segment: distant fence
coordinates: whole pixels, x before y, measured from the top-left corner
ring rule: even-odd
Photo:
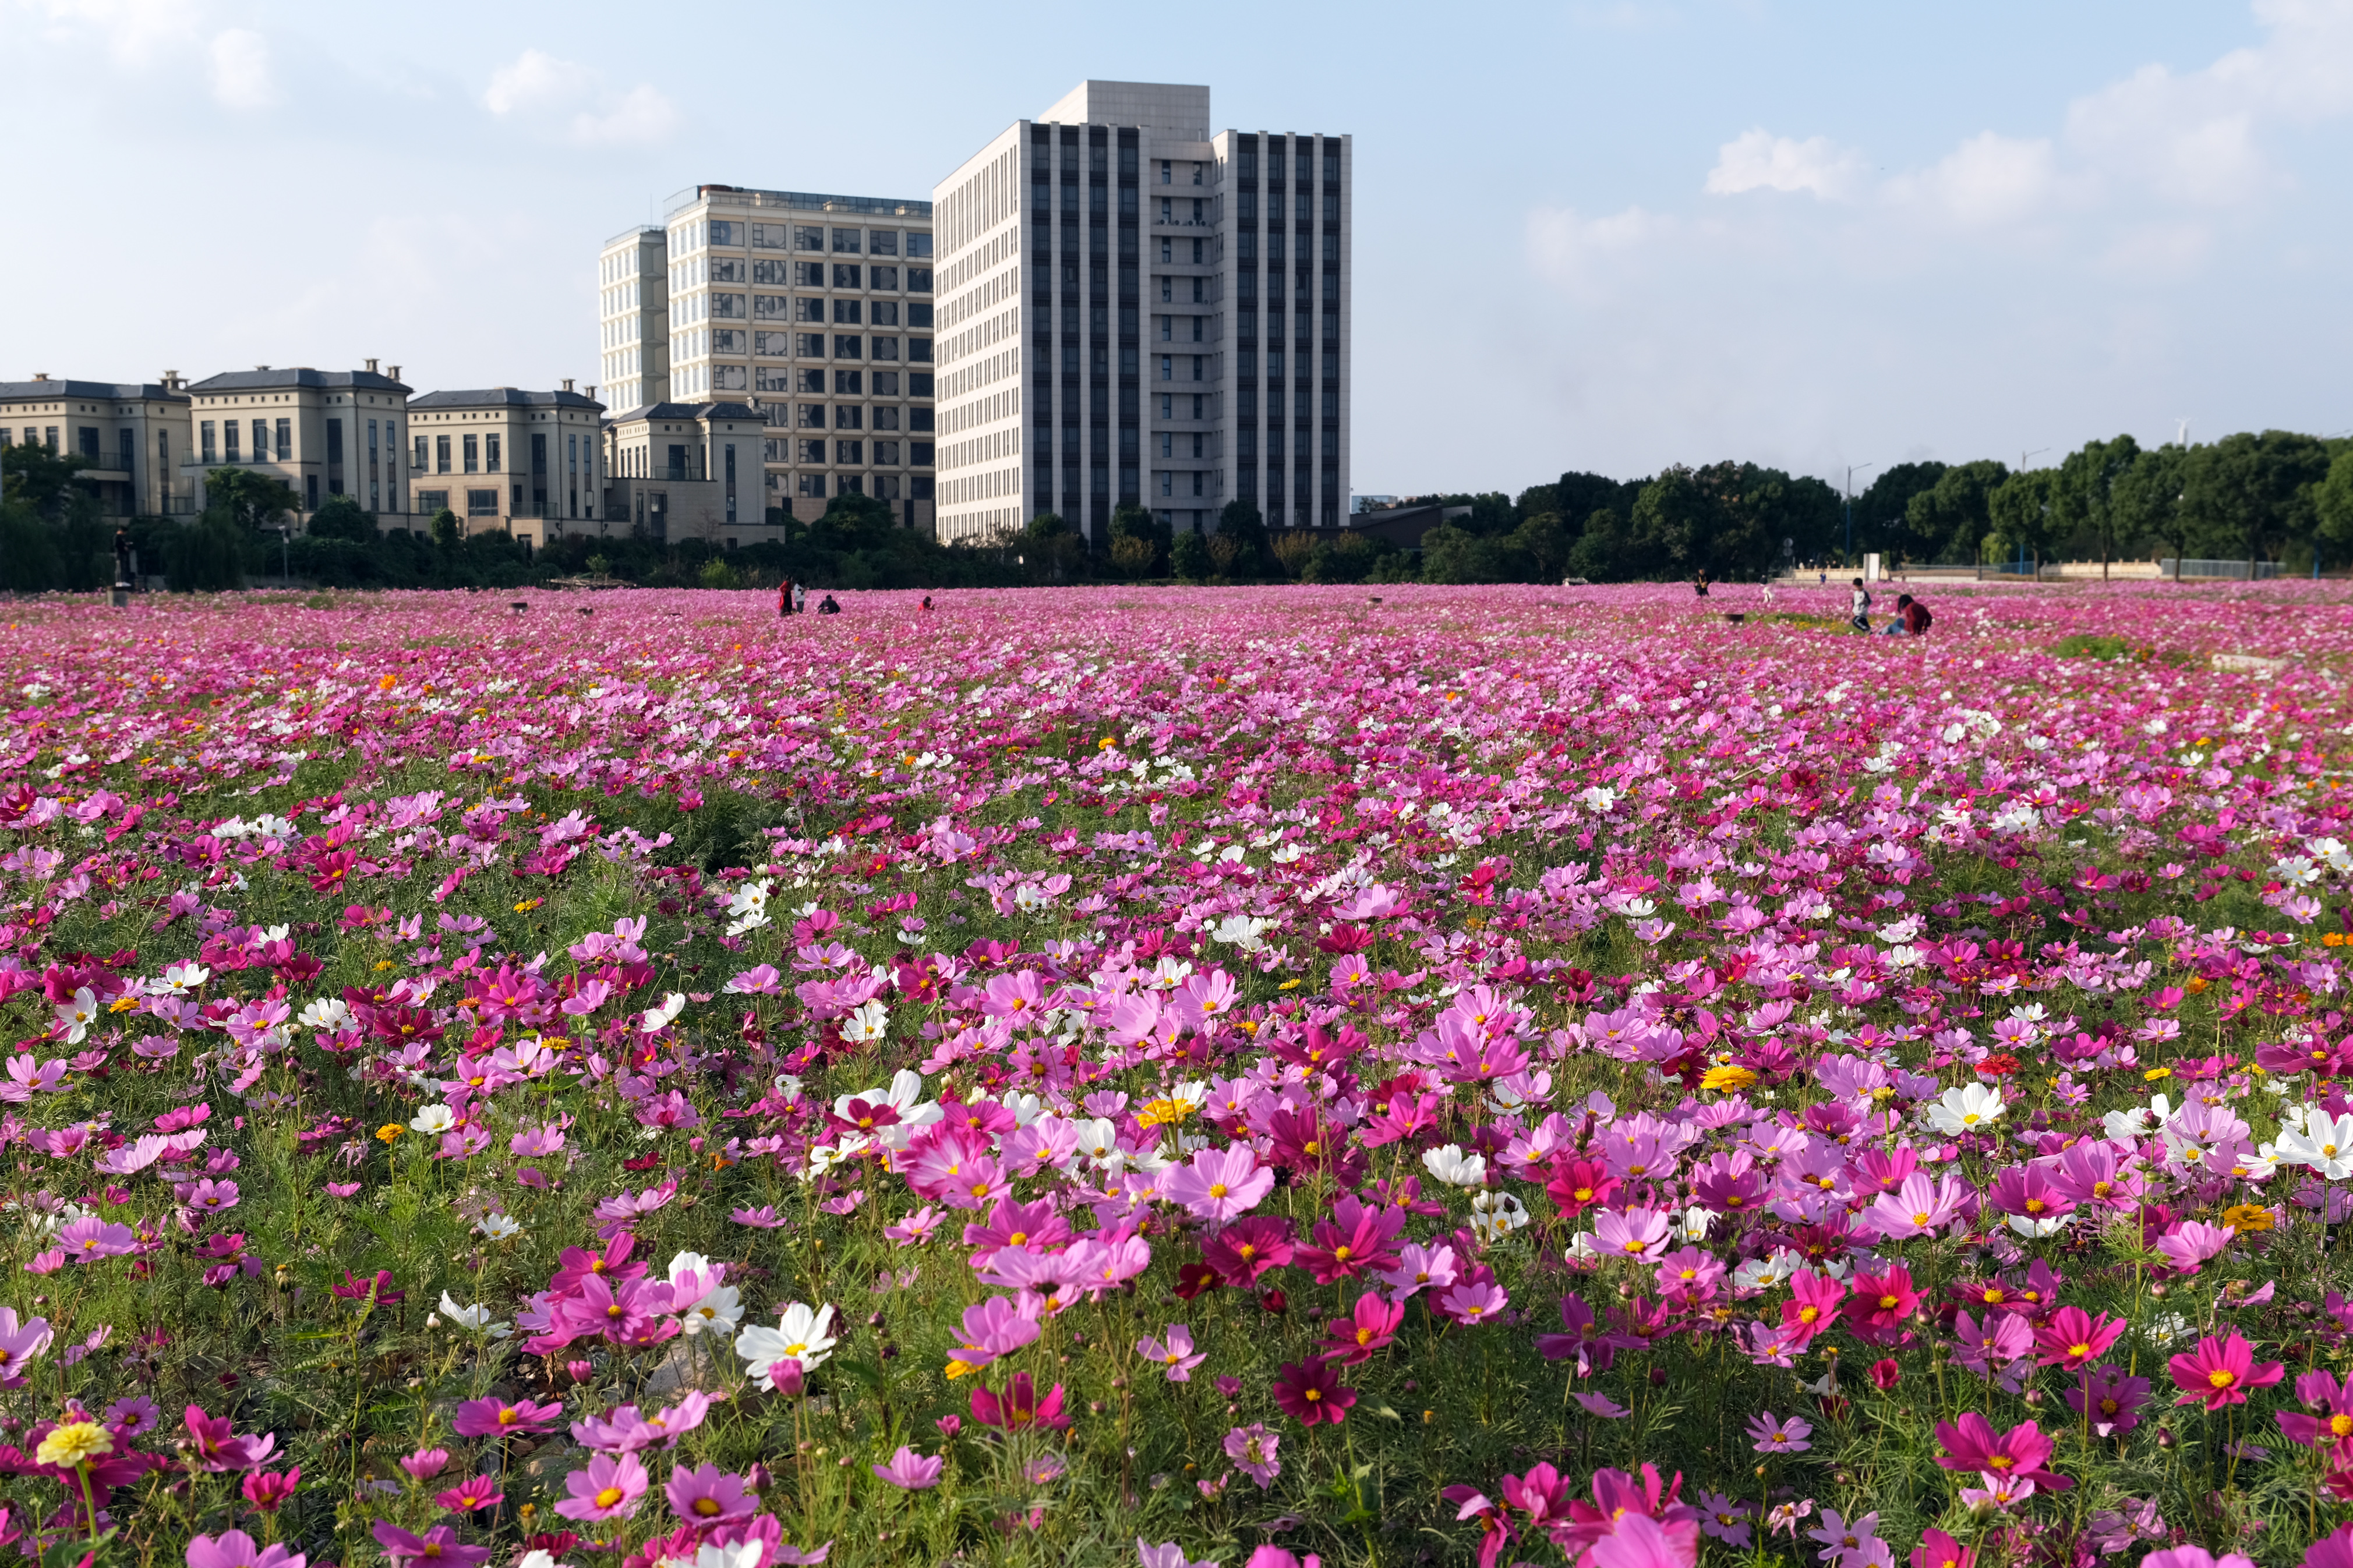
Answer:
[[[2248,561],[2211,560],[2167,558],[2159,562],[2161,575],[2172,579],[2248,579]],[[2279,563],[2255,562],[2253,574],[2257,579],[2276,577],[2281,574]]]

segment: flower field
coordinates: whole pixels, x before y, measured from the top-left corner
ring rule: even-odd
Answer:
[[[1686,589],[1074,590],[855,596],[843,616],[778,621],[756,594],[431,595],[7,605],[0,632],[0,1101],[8,1171],[0,1262],[0,1542],[66,1568],[866,1563],[1725,1565],[2353,1568],[2353,1285],[2345,932],[2353,923],[2353,604],[2333,584],[1937,594],[1926,641],[1852,636],[1828,594],[1695,606]]]

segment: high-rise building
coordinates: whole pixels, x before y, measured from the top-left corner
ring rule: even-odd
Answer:
[[[602,384],[610,406],[619,410],[666,401],[669,395],[667,261],[667,231],[656,226],[636,226],[607,241],[599,260],[600,353]]]
[[[933,233],[931,203],[701,184],[672,197],[661,228],[629,231],[606,245],[601,263],[606,399],[617,417],[652,405],[742,404],[758,410],[764,423],[762,501],[812,521],[834,496],[858,492],[886,500],[907,524],[930,526],[934,496]]]
[[[984,538],[1052,510],[1099,538],[1118,505],[1143,505],[1176,527],[1210,532],[1226,501],[1250,500],[1273,528],[1338,527],[1348,499],[1352,146],[1350,137],[1212,131],[1208,87],[1088,80],[1036,120],[1017,121],[934,189],[939,238],[939,538]]]

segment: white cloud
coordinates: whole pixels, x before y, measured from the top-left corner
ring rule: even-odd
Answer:
[[[46,34],[57,41],[88,37],[100,42],[117,64],[142,68],[174,51],[194,44],[200,36],[200,18],[195,0],[22,0],[23,7],[47,19]]]
[[[212,94],[225,107],[244,111],[267,108],[278,100],[272,75],[269,42],[259,33],[237,27],[215,36],[209,46]]]
[[[681,119],[675,105],[657,89],[643,83],[617,96],[606,89],[602,73],[589,66],[527,48],[513,63],[497,68],[482,99],[492,114],[556,129],[574,142],[590,145],[617,145],[656,142],[676,131]]]
[[[1710,195],[1728,195],[1761,189],[1785,193],[1808,192],[1823,200],[1841,200],[1851,195],[1862,179],[1862,163],[1857,154],[1819,136],[1801,141],[1775,136],[1757,127],[1722,145],[1716,165],[1707,174],[1704,189]]]
[[[656,142],[667,138],[681,123],[677,107],[663,94],[649,85],[638,85],[608,110],[601,114],[579,113],[572,121],[573,140],[586,143],[611,145]]]
[[[484,96],[485,106],[500,116],[567,106],[595,92],[599,74],[586,65],[557,58],[536,49],[526,49],[512,64],[501,67],[494,72]]]
[[[1884,195],[1896,205],[1920,211],[1936,219],[1966,227],[1984,228],[2014,224],[2037,216],[2062,193],[2063,184],[2052,146],[2046,139],[2015,140],[1989,131],[1966,140],[1950,154],[1926,170],[1896,177],[1884,186]]]
[[[1567,208],[1540,208],[1529,216],[1526,240],[1530,260],[1537,271],[1572,293],[1588,298],[1598,297],[1627,278],[1630,267],[1639,267],[1643,252],[1678,228],[1677,221],[1636,207],[1605,216],[1588,219]]]

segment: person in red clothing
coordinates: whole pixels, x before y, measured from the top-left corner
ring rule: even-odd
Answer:
[[[1900,595],[1896,603],[1896,614],[1891,617],[1883,635],[1917,637],[1925,635],[1932,622],[1933,617],[1925,605],[1911,595]]]
[[[778,597],[778,614],[780,617],[789,616],[793,611],[793,581],[787,576],[781,582]]]

